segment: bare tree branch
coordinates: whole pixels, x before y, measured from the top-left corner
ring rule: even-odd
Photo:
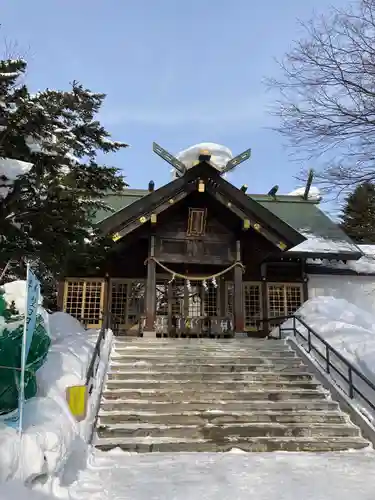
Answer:
[[[334,189],[337,195],[352,190],[355,186],[364,182],[375,182],[375,0],[358,0],[354,6],[346,9],[332,9],[327,16],[317,16],[303,25],[306,34],[304,39],[298,41],[295,46],[280,63],[283,77],[279,80],[267,80],[267,88],[278,91],[279,96],[272,111],[280,120],[276,130],[287,138],[288,142],[297,158],[310,161],[318,158],[324,165],[323,171],[317,173],[317,180],[327,189]]]

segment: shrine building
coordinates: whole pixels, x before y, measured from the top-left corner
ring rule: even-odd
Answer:
[[[324,280],[361,275],[350,265],[363,257],[363,252],[320,207],[319,199],[309,197],[312,177],[301,194],[279,196],[276,185],[268,194],[249,194],[245,185],[239,189],[225,179],[225,175],[250,156],[250,150],[230,159],[223,167],[217,168],[209,149],[201,151],[189,166],[154,143],[154,151],[174,167],[175,178],[167,184],[156,188],[151,180],[148,189],[129,189],[108,195],[105,201],[114,211],[98,210],[94,223],[103,234],[112,236],[113,247],[100,268],[94,274],[61,277],[59,285],[59,305],[62,310],[76,317],[92,328],[100,328],[104,317],[109,317],[117,335],[178,336],[230,336],[240,333],[264,337],[281,318],[293,314],[318,288],[309,286],[317,275]],[[339,262],[340,266],[330,264]]]

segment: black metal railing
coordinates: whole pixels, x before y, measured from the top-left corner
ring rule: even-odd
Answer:
[[[261,323],[277,323],[273,329],[277,329],[278,333],[276,337],[269,334],[268,338],[283,338],[283,334],[287,333],[291,334],[298,340],[298,344],[306,351],[314,354],[314,358],[322,369],[333,378],[335,382],[345,393],[351,399],[359,399],[366,403],[369,409],[375,412],[375,384],[365,375],[332,346],[300,317],[296,315],[273,317],[261,319]],[[291,323],[284,324],[289,319]],[[301,326],[306,330],[301,332]]]
[[[98,337],[96,341],[93,353],[86,374],[86,379],[85,384],[87,387],[88,395],[91,395],[93,389],[93,385],[97,372],[101,356],[102,346],[104,342],[107,330],[111,327],[111,318],[110,314],[106,314],[103,318],[102,326],[101,326]]]

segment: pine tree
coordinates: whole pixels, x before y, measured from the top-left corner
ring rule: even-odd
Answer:
[[[354,191],[346,198],[342,216],[341,215],[342,222],[341,226],[346,233],[357,243],[375,243],[375,185],[369,182],[366,182],[356,187]]]
[[[69,91],[46,90],[32,95],[26,85],[17,85],[26,69],[26,63],[21,60],[0,61],[0,269],[11,259],[18,262],[27,257],[37,263],[52,276],[64,272],[72,255],[85,257],[105,250],[104,240],[94,233],[90,225],[91,215],[104,204],[101,198],[109,191],[119,191],[126,185],[119,169],[99,163],[98,154],[115,152],[127,146],[123,143],[110,140],[110,135],[95,118],[104,100],[105,94],[93,93],[74,80]]]

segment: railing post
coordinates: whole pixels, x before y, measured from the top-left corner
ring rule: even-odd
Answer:
[[[308,352],[311,352],[311,331],[308,327],[307,331],[308,329]]]
[[[348,374],[349,392],[349,396],[352,400],[354,398],[354,394],[353,379],[352,369],[351,366],[348,366]]]
[[[330,346],[326,345],[326,371],[329,375],[330,371],[330,352],[329,347]]]

